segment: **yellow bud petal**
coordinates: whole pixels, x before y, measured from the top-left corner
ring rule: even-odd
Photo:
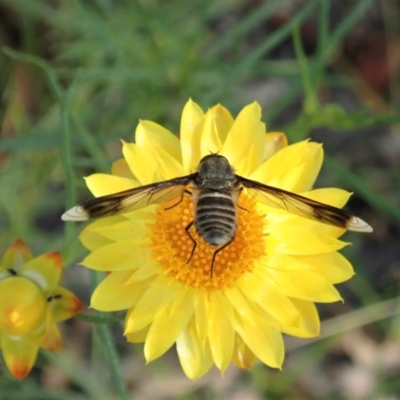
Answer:
[[[34,283],[27,279],[19,277],[11,277],[0,281],[0,332],[7,335],[20,336],[27,335],[39,327],[43,323],[45,316],[45,312],[47,303],[43,293]]]

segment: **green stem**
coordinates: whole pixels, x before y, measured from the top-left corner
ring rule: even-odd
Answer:
[[[72,158],[72,151],[70,129],[68,110],[68,103],[75,83],[77,79],[75,77],[68,89],[63,94],[60,101],[60,111],[62,131],[61,157],[61,161],[64,173],[65,181],[66,199],[65,204],[67,209],[71,207],[76,203],[75,180]],[[76,227],[70,223],[64,223],[64,256],[66,256],[67,249],[70,249],[70,245],[75,238]]]
[[[119,367],[120,364],[115,344],[113,341],[109,326],[106,324],[97,324],[96,327],[96,331],[98,335],[105,355],[108,362],[113,380],[115,384],[121,400],[129,400],[129,395]],[[93,289],[98,285],[103,277],[103,274],[97,271],[93,271],[91,274],[92,285]],[[96,315],[101,318],[102,313],[97,311],[96,310]]]
[[[73,88],[73,82],[65,92],[61,99],[60,106],[62,133],[61,159],[63,167],[65,177],[66,193],[66,206],[70,207],[76,203],[76,195],[74,189],[75,179],[74,175],[72,159],[71,154],[71,139],[69,123],[68,106],[69,99]]]
[[[317,42],[316,56],[313,65],[311,65],[311,75],[313,82],[313,87],[318,88],[322,80],[324,73],[325,64],[326,60],[325,53],[329,47],[329,36],[330,4],[330,0],[320,0],[319,17],[318,37]]]
[[[122,321],[124,319],[125,315],[124,313],[119,313],[119,314],[108,317],[100,316],[102,317],[92,315],[82,314],[78,314],[73,318],[76,318],[86,322],[98,324],[108,324]]]
[[[293,30],[293,37],[294,47],[297,59],[299,64],[302,81],[305,94],[305,100],[303,106],[305,113],[311,115],[317,111],[319,107],[318,100],[316,94],[317,87],[318,83],[316,83],[314,87],[311,80],[311,70],[310,65],[305,53],[302,45],[301,38],[300,27],[298,23],[295,23]]]

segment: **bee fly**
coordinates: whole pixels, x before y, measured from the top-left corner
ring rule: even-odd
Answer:
[[[185,229],[188,236],[193,243],[192,252],[187,264],[193,256],[197,243],[190,233],[190,229],[194,225],[199,235],[209,244],[218,248],[214,252],[211,263],[211,277],[216,255],[222,250],[231,244],[234,239],[237,228],[237,201],[241,191],[246,188],[247,193],[258,201],[275,208],[280,208],[299,216],[349,230],[360,232],[372,232],[372,228],[365,222],[359,218],[341,209],[312,200],[294,193],[260,183],[237,175],[225,157],[217,154],[211,154],[202,158],[196,172],[192,174],[146,185],[116,193],[95,198],[84,202],[70,209],[61,216],[64,221],[83,221],[92,218],[109,216],[119,213],[124,213],[154,204],[162,203],[180,197],[179,204],[185,194],[190,195],[194,203],[194,220],[189,223]]]

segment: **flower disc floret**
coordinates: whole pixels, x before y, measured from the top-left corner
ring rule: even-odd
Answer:
[[[185,285],[203,290],[222,290],[234,286],[242,275],[251,272],[254,267],[254,261],[265,255],[266,250],[264,239],[266,227],[266,221],[263,215],[257,211],[256,201],[243,194],[237,212],[237,230],[233,242],[216,254],[214,263],[212,263],[214,255],[219,247],[208,244],[196,231],[193,225],[188,234],[186,228],[194,219],[194,203],[188,195],[177,205],[170,208],[165,205],[160,205],[155,216],[155,222],[151,224],[150,246],[154,259],[159,260],[160,266],[169,276]]]

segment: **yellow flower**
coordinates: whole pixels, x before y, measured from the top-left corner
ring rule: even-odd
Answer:
[[[56,323],[71,317],[81,310],[82,305],[79,299],[66,289],[58,285],[63,270],[61,257],[58,252],[49,253],[33,258],[26,244],[20,238],[8,249],[0,263],[0,345],[6,365],[13,376],[22,380],[30,371],[35,361],[39,347],[52,351],[58,351],[61,346],[61,336]]]
[[[223,372],[231,361],[243,368],[250,368],[257,358],[270,367],[280,368],[284,358],[283,333],[303,337],[313,337],[319,334],[319,319],[314,302],[332,302],[342,299],[333,284],[349,279],[353,274],[351,264],[337,252],[347,244],[337,239],[344,233],[343,229],[309,220],[255,201],[244,192],[239,195],[237,230],[232,243],[217,254],[210,276],[210,265],[216,248],[206,243],[192,228],[190,237],[185,229],[193,219],[193,200],[188,196],[158,205],[154,205],[124,214],[98,220],[87,227],[81,234],[81,241],[91,252],[83,262],[86,267],[110,272],[93,293],[90,306],[101,311],[127,310],[124,334],[129,342],[143,342],[146,361],[151,361],[163,354],[175,343],[181,365],[189,378],[198,379],[214,364]],[[337,188],[311,190],[324,159],[321,145],[306,141],[288,146],[283,133],[266,133],[265,125],[260,121],[261,109],[257,103],[247,105],[234,120],[226,108],[218,104],[204,113],[196,103],[189,101],[183,110],[179,138],[155,122],[141,121],[136,130],[136,143],[123,143],[124,158],[113,164],[112,175],[94,174],[86,179],[87,185],[96,197],[195,172],[201,158],[211,153],[217,153],[226,157],[238,175],[293,192],[336,207],[343,207],[350,194]],[[198,244],[193,253],[193,239]]]

